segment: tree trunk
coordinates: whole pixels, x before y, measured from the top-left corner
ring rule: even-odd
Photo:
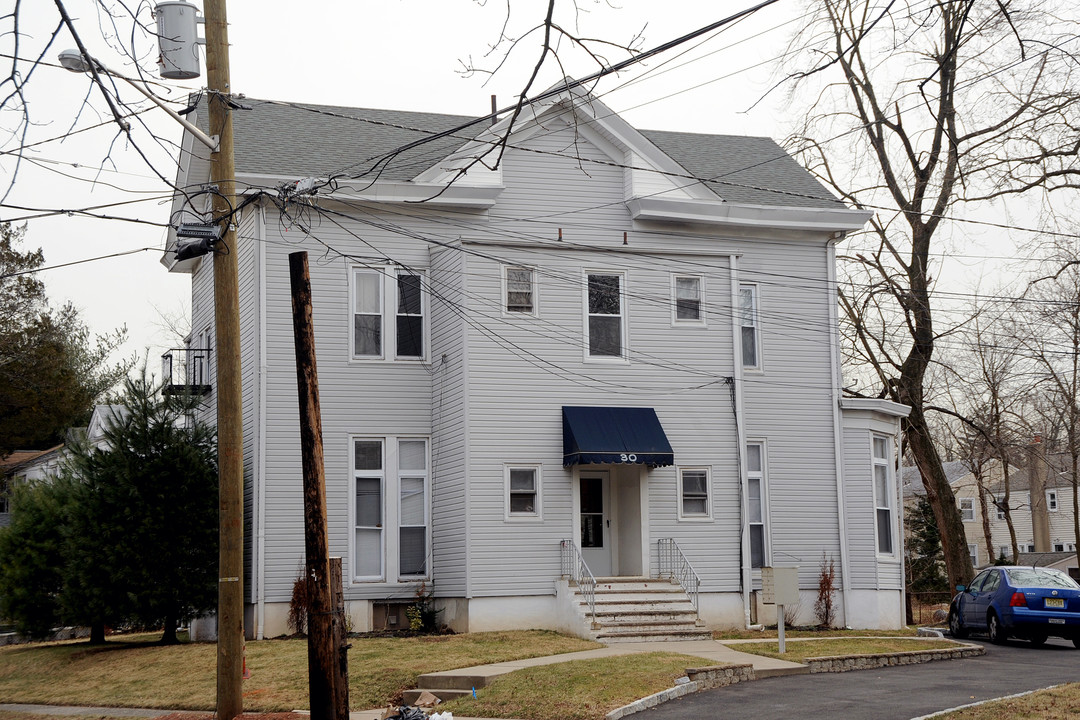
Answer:
[[[175,618],[170,616],[167,616],[164,621],[164,625],[163,634],[159,644],[164,645],[173,645],[178,644],[177,631],[177,622]]]
[[[90,629],[91,631],[89,640],[90,644],[105,644],[105,627],[104,623],[93,623]]]
[[[939,529],[946,568],[951,591],[959,584],[968,585],[975,572],[966,545],[966,538],[954,495],[945,475],[943,467],[924,417],[920,402],[917,406],[912,404],[912,412],[904,423],[904,435],[920,473]]]

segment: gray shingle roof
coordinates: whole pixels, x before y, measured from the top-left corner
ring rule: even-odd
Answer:
[[[431,113],[288,103],[244,98],[246,108],[233,112],[236,166],[240,172],[300,178],[308,176],[325,177],[338,172],[375,178],[376,160],[392,150],[471,121],[470,117]],[[708,187],[729,202],[777,206],[836,208],[844,206],[770,138],[643,130],[645,137],[695,177],[709,178]],[[485,126],[481,124],[402,153],[380,167],[379,178],[395,181],[409,180],[467,142]],[[206,112],[200,112],[200,125],[206,126]]]

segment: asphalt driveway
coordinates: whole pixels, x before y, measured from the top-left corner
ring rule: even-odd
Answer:
[[[986,655],[974,658],[835,674],[802,675],[771,678],[698,693],[662,705],[638,715],[643,720],[683,720],[701,718],[724,720],[779,718],[846,720],[904,720],[963,705],[1063,683],[1080,681],[1080,652],[1068,641],[1052,638],[1042,648],[1035,648],[1025,641],[1012,640],[1002,647],[978,638],[970,641],[986,646]]]

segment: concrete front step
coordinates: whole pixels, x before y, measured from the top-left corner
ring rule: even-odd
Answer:
[[[624,624],[665,622],[666,623],[695,624],[697,616],[692,609],[688,611],[674,612],[657,610],[656,611],[611,612],[598,610],[595,617],[596,622],[603,624]]]
[[[649,630],[640,628],[612,629],[604,629],[597,632],[595,636],[597,640],[605,643],[630,642],[670,642],[692,640],[710,640],[712,635],[709,631],[694,627],[695,628],[665,630],[661,629]]]
[[[653,579],[631,578],[626,579],[614,578],[597,578],[596,592],[632,592],[666,590],[681,593],[683,588],[665,579]]]
[[[481,688],[486,687],[492,676],[488,675],[472,674],[451,671],[425,674],[418,677],[417,681],[418,687],[429,690],[434,693],[438,690],[458,690],[471,692],[472,688]]]
[[[646,613],[655,612],[672,612],[676,613],[687,612],[695,612],[692,603],[684,596],[681,598],[628,601],[619,598],[597,599],[595,604],[598,612]],[[583,601],[579,604],[583,607],[587,607],[587,603]]]
[[[443,689],[417,688],[419,689],[405,690],[403,693],[403,702],[408,705],[414,705],[417,701],[422,693],[426,692],[430,692],[444,702],[453,699],[460,697],[467,697],[472,695],[472,689],[463,690],[451,689]]]
[[[689,602],[686,594],[680,589],[670,590],[642,590],[629,592],[607,591],[596,590],[595,595],[595,601],[602,602]],[[579,597],[585,597],[580,592]]]

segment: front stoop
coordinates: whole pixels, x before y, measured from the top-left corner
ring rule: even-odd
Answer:
[[[586,600],[577,588],[570,588],[575,591],[582,619],[590,637],[602,643],[696,640],[711,639],[711,634],[703,628],[688,596],[679,585],[662,578],[628,577],[598,577],[595,593],[596,617],[593,623]]]

